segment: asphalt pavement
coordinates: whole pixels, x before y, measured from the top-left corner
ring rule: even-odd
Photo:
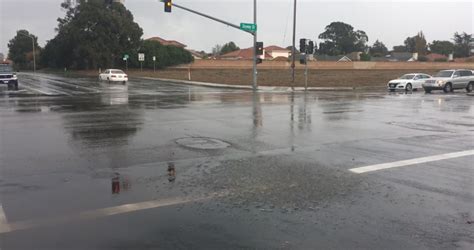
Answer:
[[[101,82],[94,78],[75,78],[58,75],[21,73],[19,91],[9,91],[0,85],[0,249],[243,249],[474,249],[474,99],[463,91],[446,94],[439,92],[390,93],[379,91],[323,91],[313,92],[263,91],[256,94],[249,90],[199,87],[146,79],[131,79],[126,85]]]

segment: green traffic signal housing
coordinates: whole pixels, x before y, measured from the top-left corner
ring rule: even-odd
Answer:
[[[164,8],[165,12],[166,12],[170,13],[172,10],[172,1],[170,0],[164,0]]]

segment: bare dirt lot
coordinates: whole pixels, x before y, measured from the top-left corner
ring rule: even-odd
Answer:
[[[308,70],[308,86],[313,87],[352,87],[373,86],[384,87],[389,80],[394,79],[406,73],[415,72],[421,72],[431,74],[435,73],[439,70],[404,70],[400,69],[386,70],[335,69],[322,70],[316,69]],[[237,85],[251,85],[252,81],[252,70],[246,69],[191,69],[191,80],[196,81]],[[258,72],[258,84],[261,86],[291,86],[291,70],[279,69],[260,69]],[[188,69],[168,69],[154,72],[152,71],[130,71],[130,76],[142,76],[172,79],[188,80]],[[304,86],[304,70],[297,68],[295,76],[295,86]]]

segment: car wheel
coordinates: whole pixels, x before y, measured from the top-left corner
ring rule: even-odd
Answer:
[[[430,94],[431,92],[431,90],[427,89],[425,89],[425,93]]]
[[[412,91],[413,89],[412,90],[412,85],[409,83],[408,83],[405,88],[406,91]]]
[[[110,80],[108,76],[107,79],[107,80],[110,85]]]
[[[17,91],[19,90],[18,83],[15,83],[14,86],[14,90]]]
[[[446,83],[443,89],[444,92],[446,93],[451,92],[453,91],[451,83],[447,83],[447,85]]]
[[[466,88],[466,90],[469,94],[470,93],[473,91],[474,86],[474,82],[470,82],[470,84],[469,82]]]
[[[392,89],[389,89],[390,92],[394,92],[396,90]]]

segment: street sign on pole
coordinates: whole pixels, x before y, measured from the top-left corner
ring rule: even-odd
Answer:
[[[145,54],[143,53],[139,53],[138,56],[138,60],[141,62],[145,61]]]
[[[154,72],[156,71],[156,56],[153,56]]]
[[[127,62],[126,63],[126,71],[128,71],[128,63],[129,55],[127,54],[125,54],[123,58],[123,61]]]
[[[252,23],[240,23],[240,29],[245,31],[256,32],[257,28],[257,25]]]

